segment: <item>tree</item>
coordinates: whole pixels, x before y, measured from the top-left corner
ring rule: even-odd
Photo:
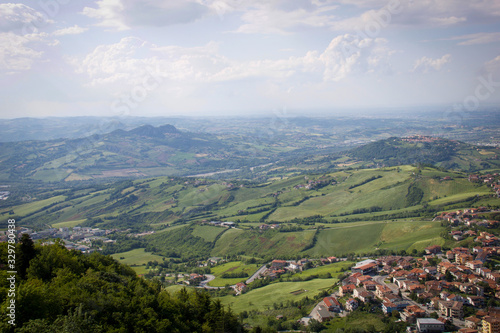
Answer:
[[[36,251],[33,242],[28,234],[22,234],[20,241],[18,260],[17,270],[21,278],[24,279],[26,278],[26,272],[30,264],[30,262],[36,255]]]
[[[320,322],[314,319],[310,319],[307,327],[307,331],[310,332],[319,332],[326,327]]]

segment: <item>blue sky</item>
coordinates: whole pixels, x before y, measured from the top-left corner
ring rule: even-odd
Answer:
[[[91,115],[115,116],[230,115],[264,114],[278,110],[338,112],[342,110],[392,108],[437,105],[444,108],[452,106],[473,111],[484,105],[497,104],[500,100],[500,1],[492,0],[229,0],[103,0],[97,1],[42,0],[38,1],[0,2],[0,118]]]

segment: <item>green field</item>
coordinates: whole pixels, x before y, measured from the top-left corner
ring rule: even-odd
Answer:
[[[396,222],[361,222],[344,224],[321,231],[318,236],[316,244],[314,247],[306,252],[312,256],[343,255],[350,253],[364,253],[373,252],[378,248],[394,250],[406,250],[416,248],[420,250],[433,243],[440,244],[445,241],[439,237],[442,228],[438,222],[427,222],[417,221],[413,222],[405,221],[400,221]]]
[[[139,266],[146,265],[150,261],[155,261],[161,262],[164,257],[157,255],[147,252],[146,253],[144,248],[139,248],[130,251],[112,254],[112,257],[117,260],[121,263],[126,264],[130,266]]]
[[[254,256],[260,256],[271,255],[277,257],[281,255],[287,255],[299,252],[307,246],[309,246],[313,240],[315,230],[305,230],[301,232],[280,232],[272,230],[265,231],[265,232],[231,229],[220,237],[212,251],[212,255],[217,256],[232,254],[237,254],[241,252],[247,255]]]
[[[283,178],[279,177],[263,183],[252,183],[230,188],[226,182],[213,180],[177,179],[166,177],[113,183],[105,187],[96,186],[73,191],[67,196],[59,194],[68,192],[44,192],[38,197],[47,198],[53,193],[53,197],[2,209],[0,213],[14,212],[15,217],[23,219],[26,225],[41,225],[72,226],[89,216],[99,221],[92,226],[103,228],[122,228],[139,227],[162,230],[166,225],[181,221],[185,223],[216,220],[254,222],[289,221],[295,218],[305,218],[315,215],[321,215],[328,221],[340,221],[356,219],[370,219],[375,216],[396,214],[419,213],[424,202],[431,206],[439,206],[464,201],[476,195],[485,196],[493,194],[492,190],[483,184],[476,184],[468,182],[466,173],[444,171],[433,168],[423,168],[407,165],[397,167],[373,169],[345,170],[322,174]],[[231,240],[232,245],[246,246],[245,254],[251,253],[250,247],[266,249],[270,243],[278,246],[277,255],[298,251],[312,241],[307,236],[302,239],[295,234],[296,243],[264,235],[261,243],[239,239],[234,231],[225,232],[220,228],[209,226],[197,226],[193,232],[193,237],[201,237],[207,242],[213,242],[223,232],[222,238]],[[422,198],[415,202],[407,200],[410,185],[419,188],[423,193]],[[219,242],[213,249],[213,254],[234,253],[233,249]],[[306,185],[316,181],[325,181],[324,186],[307,190]],[[452,180],[442,181],[448,175]],[[292,243],[283,247],[283,243]]]
[[[53,224],[52,223],[52,227],[55,228],[60,228],[65,227],[69,228],[77,226],[85,221],[86,220],[77,220],[73,221],[61,222]]]
[[[346,270],[354,264],[354,262],[348,261],[342,261],[335,263],[329,264],[310,269],[295,274],[291,277],[293,278],[297,277],[304,278],[315,275],[321,275],[329,273],[335,278],[342,270],[342,269]]]
[[[228,296],[220,297],[223,304],[228,305],[237,313],[244,310],[248,311],[255,310],[263,310],[272,307],[273,303],[277,303],[289,301],[297,301],[307,296],[311,298],[320,292],[328,289],[334,285],[338,280],[334,278],[330,279],[316,279],[304,282],[288,282],[274,283],[264,287],[252,290],[244,294],[237,296]]]
[[[221,287],[227,285],[233,285],[239,282],[246,281],[252,274],[256,272],[261,265],[255,264],[245,264],[240,261],[230,262],[220,265],[211,268],[211,274],[215,275],[216,279],[212,280],[208,285],[215,287]],[[240,278],[222,278],[223,273],[248,273],[248,277]]]
[[[219,234],[227,230],[227,228],[211,226],[199,225],[194,228],[194,230],[192,233],[193,236],[202,238],[206,241],[209,242],[213,242]]]

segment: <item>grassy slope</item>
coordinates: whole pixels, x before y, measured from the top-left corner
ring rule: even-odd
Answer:
[[[146,253],[144,248],[139,248],[130,251],[113,254],[112,257],[122,263],[132,266],[144,265],[151,261],[157,261],[160,262],[164,257],[147,252]],[[120,259],[123,257],[125,259]]]
[[[211,268],[211,274],[215,275],[216,279],[212,280],[208,285],[216,287],[218,286],[233,285],[239,282],[247,280],[249,278],[222,278],[223,273],[239,273],[243,272],[247,273],[249,277],[261,266],[257,264],[245,264],[240,261],[236,262],[231,262],[227,263],[217,266]]]
[[[314,275],[320,275],[324,274],[329,273],[334,277],[339,273],[343,270],[342,269],[346,270],[355,263],[351,262],[353,261],[344,261],[336,263],[335,263],[322,266],[306,270],[302,272],[297,273],[292,276],[292,278],[298,277],[305,278]]]
[[[207,226],[203,225],[199,225],[194,228],[194,229],[192,233],[193,236],[202,238],[206,241],[209,242],[213,242],[220,233],[226,231],[226,229],[221,227]]]
[[[315,247],[305,252],[313,256],[340,255],[350,253],[360,253],[373,252],[378,248],[382,248],[394,250],[411,249],[415,248],[422,249],[431,244],[440,244],[444,241],[439,237],[442,228],[439,223],[433,222],[413,222],[402,221],[398,222],[383,222],[351,223],[320,231]]]
[[[304,282],[286,282],[276,283],[256,289],[250,291],[242,295],[236,296],[225,296],[220,298],[223,304],[230,305],[233,310],[238,313],[244,310],[248,311],[253,310],[262,310],[272,307],[273,303],[277,303],[289,301],[296,301],[300,300],[306,296],[310,298],[316,295],[321,291],[329,288],[335,284],[338,280],[333,278],[331,279],[317,279]],[[297,295],[291,293],[298,290],[303,290],[303,292]]]
[[[218,256],[230,254],[238,254],[240,251],[247,255],[265,256],[268,255],[279,257],[283,255],[288,255],[299,252],[311,243],[314,235],[314,230],[307,230],[300,232],[290,232],[282,233],[275,231],[267,231],[262,233],[257,231],[231,229],[220,237],[212,251],[212,255]]]
[[[492,190],[484,185],[473,184],[467,181],[465,173],[445,172],[430,168],[423,168],[420,175],[415,175],[417,169],[411,165],[390,168],[351,170],[340,171],[324,175],[298,176],[261,184],[238,186],[230,189],[223,181],[186,179],[172,179],[165,177],[135,181],[118,192],[119,183],[103,188],[89,188],[78,192],[65,201],[51,207],[49,213],[43,208],[58,201],[66,200],[66,195],[57,195],[52,198],[12,207],[0,209],[0,214],[14,209],[14,216],[21,220],[27,215],[31,215],[25,222],[27,226],[31,223],[62,225],[74,225],[88,217],[104,219],[96,227],[116,226],[114,219],[121,217],[121,228],[140,225],[151,228],[162,227],[181,218],[187,221],[216,220],[244,220],[259,222],[263,217],[268,221],[285,221],[319,214],[324,216],[327,220],[351,218],[368,219],[372,216],[399,213],[421,209],[420,205],[408,207],[406,196],[410,185],[414,183],[425,192],[421,202],[427,202],[431,205],[438,205],[465,200],[477,195],[492,195]],[[298,189],[293,187],[319,179],[331,179],[337,182],[316,190]],[[377,207],[383,210],[372,214],[362,214],[350,215],[354,210],[367,209]],[[201,231],[197,235],[209,241],[215,239],[216,230],[207,233]],[[454,180],[444,181],[440,179],[450,175]],[[137,199],[127,201],[132,195]],[[369,181],[372,177],[381,177]],[[130,224],[123,225],[124,220]]]

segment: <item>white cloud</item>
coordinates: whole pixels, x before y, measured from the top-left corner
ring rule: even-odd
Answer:
[[[9,32],[10,33],[0,33],[0,45],[3,45],[0,49],[0,70],[8,72],[15,71],[21,71],[30,69],[34,62],[38,59],[42,57],[43,53],[42,51],[37,51],[29,46],[29,45],[37,42],[44,41],[45,35],[34,34],[22,36]]]
[[[485,32],[481,33],[477,33],[458,36],[453,37],[448,40],[463,40],[462,42],[458,43],[458,45],[467,46],[471,45],[486,44],[491,43],[500,42],[500,32],[496,32],[488,33]]]
[[[286,8],[282,8],[275,6],[270,2],[256,6],[245,11],[241,18],[245,23],[238,28],[235,32],[248,33],[278,33],[282,34],[299,27],[312,27],[319,28],[329,26],[331,21],[336,17],[330,13],[338,6],[325,5],[319,6],[309,6]]]
[[[24,4],[5,3],[0,5],[0,32],[11,32],[18,31],[23,33],[30,32],[36,32],[37,28],[45,26],[54,22],[47,17],[47,16]]]
[[[390,71],[390,66],[388,60],[392,52],[385,47],[386,40],[379,38],[376,39],[366,38],[346,34],[333,39],[326,50],[319,58],[325,64],[324,79],[327,80],[338,81],[353,73],[365,74],[380,71],[386,72]]]
[[[484,64],[482,70],[482,74],[492,74],[494,77],[496,81],[500,81],[500,55],[489,61]]]
[[[383,27],[390,25],[395,27],[402,26],[430,27],[449,26],[466,23],[471,24],[497,21],[500,16],[500,2],[493,0],[421,0],[417,1],[405,0],[341,0],[342,3],[356,6],[364,11],[360,14],[356,16],[347,17],[338,21],[332,22],[332,29],[344,31],[364,29],[372,25],[379,23]]]
[[[323,52],[309,51],[304,56],[273,60],[236,61],[221,55],[217,43],[212,42],[200,47],[157,46],[134,37],[123,38],[119,43],[99,46],[83,59],[75,59],[71,61],[78,73],[85,73],[90,78],[90,85],[117,84],[121,86],[140,84],[144,78],[152,73],[167,81],[188,82],[193,84],[230,81],[252,78],[283,80],[299,75],[303,80],[338,81],[350,75],[387,72],[390,67],[388,60],[392,52],[386,48],[384,39],[364,39],[350,34],[336,37]]]
[[[56,36],[71,35],[80,34],[88,30],[88,28],[79,27],[78,25],[73,25],[75,26],[65,28],[58,30],[54,31],[52,34]]]
[[[208,11],[207,7],[193,0],[171,0],[167,1],[157,0],[140,1],[136,0],[101,0],[96,2],[98,8],[88,7],[83,8],[83,14],[91,18],[98,20],[97,26],[100,26],[117,30],[127,30],[133,27],[142,26],[166,26],[176,24],[192,22],[201,17]]]
[[[126,30],[130,28],[123,22],[123,17],[124,7],[121,0],[102,0],[96,2],[98,8],[86,7],[83,10],[83,14],[89,17],[101,21],[95,25],[99,26],[112,28],[118,30]]]
[[[434,59],[426,57],[425,56],[417,60],[412,70],[414,72],[428,73],[434,71],[440,71],[443,66],[451,61],[451,54],[447,54],[442,57],[438,59]]]

